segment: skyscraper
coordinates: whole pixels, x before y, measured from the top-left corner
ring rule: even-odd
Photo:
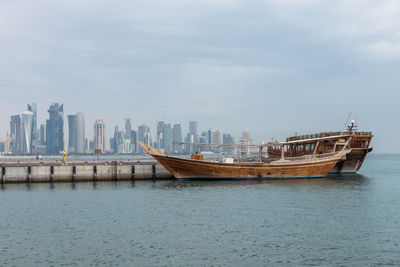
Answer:
[[[211,144],[221,144],[221,134],[219,130],[215,128],[210,128],[208,131],[208,135],[209,139],[208,143]],[[212,147],[211,151],[217,152],[220,150],[216,147]]]
[[[45,133],[46,133],[45,129],[45,127],[46,129],[45,124],[41,124],[40,127],[40,145],[46,145],[45,141],[46,139]]]
[[[75,153],[75,149],[76,129],[76,115],[68,115],[67,117],[68,121],[69,131],[68,130],[69,135],[68,136],[68,153]]]
[[[250,135],[248,130],[243,130],[242,135],[242,136],[239,141],[240,144],[243,145],[247,145],[251,144],[252,139],[251,141]],[[240,154],[243,156],[245,156],[250,153],[250,148],[247,146],[242,146],[244,147],[240,147]]]
[[[131,118],[126,118],[125,121],[125,137],[126,139],[130,139],[131,137],[131,130],[132,132],[131,123]]]
[[[75,142],[76,140],[75,147],[75,152],[78,153],[85,153],[85,129],[84,114],[80,112],[76,114],[76,135]]]
[[[148,145],[151,145],[151,140],[150,127],[145,124],[143,124],[138,127],[138,141],[142,142]],[[138,152],[140,153],[144,153],[144,150],[140,147],[138,147]]]
[[[185,142],[192,143],[198,143],[197,128],[197,121],[189,121],[189,132],[186,137],[185,140]],[[186,145],[185,148],[185,152],[190,154],[197,150],[197,146],[195,145]]]
[[[158,121],[157,126],[157,133],[156,148],[161,149],[165,148],[164,147],[164,121]]]
[[[33,137],[32,135],[33,131],[33,127],[34,113],[29,111],[27,111],[21,113],[21,118],[23,127],[24,141],[24,147],[23,152],[28,154],[32,153],[32,141]]]
[[[121,147],[120,149],[122,142],[122,133],[123,132],[119,131],[117,124],[115,127],[113,142],[114,140],[113,149],[114,153],[120,153],[121,151]]]
[[[164,151],[167,153],[171,153],[172,151],[172,131],[171,124],[167,123],[169,124],[164,124],[163,135]]]
[[[12,117],[11,115],[10,126],[10,137],[11,135],[10,144],[10,152],[15,153],[23,153],[23,145],[24,141],[23,132],[23,128],[21,119],[20,115],[13,115]]]
[[[94,127],[94,149],[101,150],[101,152],[104,152],[106,148],[105,135],[105,125],[103,119],[100,117],[98,117],[95,122]]]
[[[132,148],[133,152],[137,152],[138,151],[137,148],[137,137],[138,133],[137,129],[133,130],[132,129],[131,136],[131,140]]]
[[[80,112],[75,115],[68,115],[69,131],[68,153],[85,153],[85,134],[84,117],[83,113]]]
[[[234,144],[234,138],[229,134],[223,134],[223,139],[222,143],[225,144]],[[225,147],[223,148],[224,152],[226,152],[232,154],[234,150],[234,149],[233,145],[232,147]]]
[[[63,105],[64,104],[60,105],[57,102],[49,107],[49,118],[46,122],[46,152],[50,154],[59,153],[64,150],[64,135],[63,128],[64,124],[63,117]]]
[[[181,125],[179,124],[175,124],[173,127],[173,142],[182,142],[182,134]],[[177,144],[173,144],[173,152],[178,153],[180,152],[180,148],[181,146]]]
[[[31,103],[33,104],[28,104],[28,111],[32,112],[33,114],[32,132],[32,140],[33,146],[37,145],[38,143],[38,134],[39,136],[37,125],[37,104],[35,103]]]
[[[195,139],[197,139],[197,121],[189,121],[189,134],[193,135]],[[196,142],[198,141],[194,141]]]

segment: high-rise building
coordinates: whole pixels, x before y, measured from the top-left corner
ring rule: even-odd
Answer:
[[[94,142],[95,141],[91,140],[89,142],[89,150],[93,152],[93,151],[95,148]]]
[[[68,153],[85,153],[85,132],[84,117],[83,113],[80,112],[75,115],[68,115],[69,131]]]
[[[136,130],[132,130],[131,133],[131,141],[133,153],[134,152],[136,153],[138,151],[137,146],[137,139],[138,133],[137,128]]]
[[[38,139],[39,139],[38,136],[39,135],[37,125],[37,104],[35,103],[31,103],[33,104],[28,104],[28,111],[32,112],[33,114],[32,132],[32,140],[33,146],[39,144]]]
[[[126,139],[130,139],[131,137],[131,133],[132,129],[131,124],[131,118],[126,118],[125,121],[125,137]]]
[[[158,121],[157,124],[157,133],[156,148],[160,149],[164,149],[164,121]]]
[[[76,135],[75,142],[76,140],[75,147],[75,152],[78,153],[85,153],[85,129],[84,114],[80,112],[79,111],[76,115]]]
[[[115,154],[114,143],[114,137],[110,137],[109,140],[110,146],[110,150],[114,151]]]
[[[173,142],[182,142],[182,132],[181,125],[179,124],[175,124],[173,127]],[[181,145],[175,144],[173,144],[173,152],[175,153],[179,153],[180,151]]]
[[[46,137],[45,124],[41,124],[40,127],[40,134],[39,132],[40,138],[40,145],[46,145],[46,141],[45,143]]]
[[[23,127],[24,141],[24,145],[23,152],[28,154],[32,153],[32,142],[33,138],[32,133],[33,135],[33,121],[34,113],[29,111],[27,111],[21,113],[21,118]]]
[[[21,117],[20,115],[13,115],[12,117],[11,115],[10,126],[10,137],[11,135],[10,144],[10,152],[15,153],[23,153],[23,146],[24,142],[23,129]]]
[[[148,124],[143,124],[139,126],[138,127],[138,141],[139,141],[148,145],[151,145],[151,140],[150,127],[146,125]],[[138,147],[138,152],[140,153],[144,153],[144,150],[140,147]]]
[[[189,121],[189,134],[193,135],[195,139],[197,139],[197,121]],[[196,140],[194,141],[197,142]]]
[[[4,153],[5,151],[5,143],[0,137],[0,153]]]
[[[76,127],[76,115],[69,115],[67,116],[69,129],[68,134],[69,132],[68,139],[68,153],[75,153],[75,149]]]
[[[219,130],[215,128],[210,128],[208,131],[208,139],[209,137],[208,143],[211,144],[221,144],[222,142],[221,138],[221,134]],[[220,150],[216,147],[212,147],[211,150],[215,152],[217,152]]]
[[[121,151],[121,146],[123,141],[122,138],[122,131],[119,131],[117,124],[115,127],[113,142],[114,140],[113,149],[114,153],[120,153]]]
[[[197,128],[197,121],[189,121],[189,133],[186,135],[185,142],[190,143],[194,143],[194,145],[185,145],[184,150],[185,153],[193,153],[194,151],[198,151],[197,149],[197,145],[195,145],[199,140],[198,141]]]
[[[100,151],[103,152],[106,150],[105,133],[105,125],[103,119],[100,117],[98,117],[95,122],[94,127],[94,149],[98,150],[102,150]]]
[[[227,145],[234,144],[234,138],[229,134],[223,134],[223,144]],[[227,147],[223,147],[224,152],[226,152],[230,154],[232,154],[233,153],[235,148],[232,146],[233,147],[228,146]]]
[[[57,102],[49,107],[49,118],[46,122],[46,153],[52,154],[59,153],[64,150],[64,133],[63,129],[64,125],[63,116],[63,105],[64,104],[60,105]]]
[[[172,145],[172,131],[171,124],[167,123],[169,124],[164,124],[163,136],[163,140],[164,150],[166,153],[171,153],[173,152]]]
[[[250,145],[252,140],[251,141],[250,135],[248,130],[243,130],[242,135],[242,136],[239,141],[240,144],[243,145]],[[244,146],[240,147],[240,154],[243,156],[245,156],[250,153],[250,148],[247,146]]]

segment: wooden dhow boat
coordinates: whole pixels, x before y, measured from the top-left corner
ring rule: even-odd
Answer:
[[[287,138],[286,141],[292,143],[287,148],[285,152],[285,157],[295,157],[314,154],[314,139],[322,137],[336,136],[344,134],[348,135],[352,135],[352,139],[349,145],[351,152],[346,155],[346,159],[339,160],[335,166],[331,171],[331,174],[353,174],[359,171],[368,153],[374,149],[370,146],[373,135],[372,132],[363,132],[357,131],[357,127],[353,120],[344,132],[323,132],[315,134],[302,135],[298,135]],[[331,150],[334,145],[335,139],[323,139],[319,144],[318,150],[322,152]],[[280,146],[268,146],[268,152],[271,157],[280,157],[281,153],[281,149]],[[291,142],[296,141],[298,142]]]
[[[281,153],[280,159],[275,158],[263,157],[263,149],[272,145],[281,147],[281,151],[285,151],[287,147],[299,141],[281,142],[273,142],[262,144],[258,146],[259,155],[257,161],[245,162],[229,158],[229,160],[220,161],[203,159],[203,155],[199,154],[192,154],[190,159],[166,155],[161,151],[141,142],[137,142],[142,148],[169,171],[174,176],[179,179],[249,179],[256,178],[277,179],[300,178],[318,178],[325,177],[332,170],[339,160],[343,160],[350,151],[349,146],[352,136],[350,135],[341,135],[314,139],[315,147],[313,154],[296,157],[285,157],[285,153]],[[335,145],[331,151],[327,151],[323,153],[318,152],[319,143],[324,140],[335,140]]]

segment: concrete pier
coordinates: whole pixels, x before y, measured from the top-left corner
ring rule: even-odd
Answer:
[[[101,161],[73,161],[64,163],[60,161],[39,161],[13,162],[0,162],[0,183],[24,183],[47,182],[68,182],[91,181],[107,181],[130,180],[163,179],[173,179],[173,176],[165,168],[155,161]]]

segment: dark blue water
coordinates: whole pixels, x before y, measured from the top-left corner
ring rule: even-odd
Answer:
[[[350,266],[400,265],[400,155],[369,155],[359,175],[309,180],[269,181],[177,181],[56,184],[2,185],[0,192],[0,265],[7,266],[259,266],[272,265],[295,266],[301,265]]]

